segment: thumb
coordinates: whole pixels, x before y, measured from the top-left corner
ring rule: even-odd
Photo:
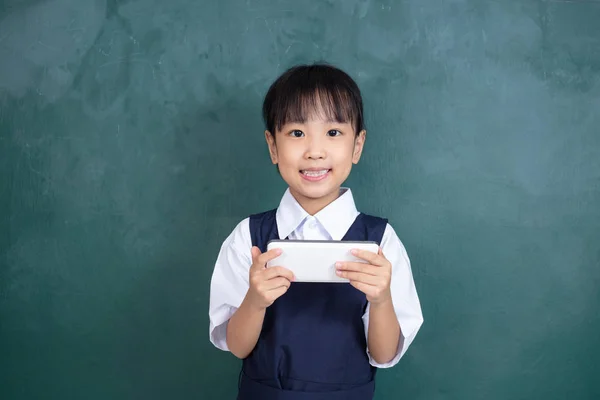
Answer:
[[[261,255],[261,251],[260,250],[257,246],[253,246],[251,249],[251,252],[253,264],[255,262],[257,257]]]

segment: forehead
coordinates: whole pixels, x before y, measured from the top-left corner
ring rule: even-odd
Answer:
[[[279,123],[283,125],[290,123],[297,123],[318,122],[323,123],[352,124],[355,116],[355,111],[345,95],[335,94],[315,91],[311,93],[304,93],[292,99],[290,99],[283,104],[280,114]]]

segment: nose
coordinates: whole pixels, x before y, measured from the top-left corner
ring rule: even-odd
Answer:
[[[307,141],[306,140],[307,146],[305,156],[308,159],[322,159],[326,158],[326,154],[327,154],[324,141],[314,135],[310,135]]]

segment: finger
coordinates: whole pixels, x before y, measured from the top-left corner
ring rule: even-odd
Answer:
[[[256,259],[261,253],[260,249],[256,246],[253,246],[251,249],[251,254],[253,263],[254,263]]]
[[[350,281],[350,284],[354,287],[368,296],[373,296],[375,292],[376,288],[377,287],[358,281]]]
[[[282,251],[279,249],[272,249],[264,253],[261,253],[259,247],[252,247],[252,265],[256,267],[257,266],[263,268],[266,266],[267,262],[281,254]]]
[[[280,297],[287,292],[288,288],[289,287],[281,286],[283,287],[276,288],[269,292],[273,299],[273,301]]]
[[[262,265],[266,265],[269,261],[275,258],[281,254],[282,250],[278,248],[276,248],[268,251],[259,255],[256,261]]]
[[[360,262],[339,262],[335,264],[337,270],[348,271],[354,271],[361,272],[372,275],[377,275],[381,272],[379,267],[372,265]]]
[[[356,249],[353,249],[351,252],[353,255],[368,262],[373,265],[378,266],[382,266],[386,264],[386,259],[378,252],[377,254],[369,251]]]
[[[336,271],[337,275],[343,278],[349,279],[351,281],[355,281],[364,283],[370,285],[377,286],[384,283],[381,278],[376,276],[359,272],[343,271]]]
[[[282,277],[276,277],[265,282],[265,289],[269,291],[275,290],[278,289],[282,287],[288,288],[291,284],[290,280],[286,278]]]
[[[289,280],[289,281],[293,281],[294,279],[294,275],[292,271],[283,267],[278,266],[274,266],[274,267],[267,268],[263,273],[264,273],[264,279],[267,280],[272,279],[276,277],[283,277]]]

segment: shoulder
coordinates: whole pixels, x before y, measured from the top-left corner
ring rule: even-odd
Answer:
[[[270,219],[275,218],[277,210],[278,209],[273,209],[265,211],[264,211],[257,213],[251,214],[247,219],[250,221]]]
[[[385,229],[383,240],[386,242],[390,242],[403,248],[404,248],[404,246],[397,233],[397,232],[391,224],[387,221],[386,220]]]
[[[224,246],[228,245],[237,248],[246,248],[250,249],[252,246],[252,236],[253,226],[260,225],[271,220],[275,221],[276,209],[273,209],[252,214],[238,222],[223,243]]]
[[[375,226],[382,231],[382,235],[381,246],[385,253],[386,247],[388,250],[394,250],[406,255],[406,251],[405,247],[394,228],[390,223],[388,218],[362,213],[361,216],[370,226]]]
[[[229,248],[234,250],[246,248],[251,243],[250,236],[250,217],[246,217],[239,221],[237,223],[225,239],[222,244],[222,249]]]
[[[381,245],[383,251],[386,256],[391,256],[395,258],[403,261],[410,265],[410,261],[404,244],[391,224],[387,222],[382,240]]]
[[[385,227],[388,223],[388,219],[386,218],[373,215],[361,212],[360,212],[359,216],[365,221],[366,221],[372,224],[381,225]]]
[[[260,239],[269,234],[277,225],[277,209],[271,209],[273,210],[266,211],[256,214],[251,215],[249,218],[249,225],[250,239],[253,244],[258,245],[261,241]]]
[[[364,232],[363,234],[367,240],[374,241],[380,244],[382,243],[387,225],[388,223],[387,219],[372,215],[360,212],[352,225],[351,230],[358,230]]]
[[[376,226],[383,230],[383,241],[390,240],[396,240],[400,243],[400,240],[394,228],[390,223],[388,218],[360,212],[359,217],[362,218],[365,223],[369,225]]]

